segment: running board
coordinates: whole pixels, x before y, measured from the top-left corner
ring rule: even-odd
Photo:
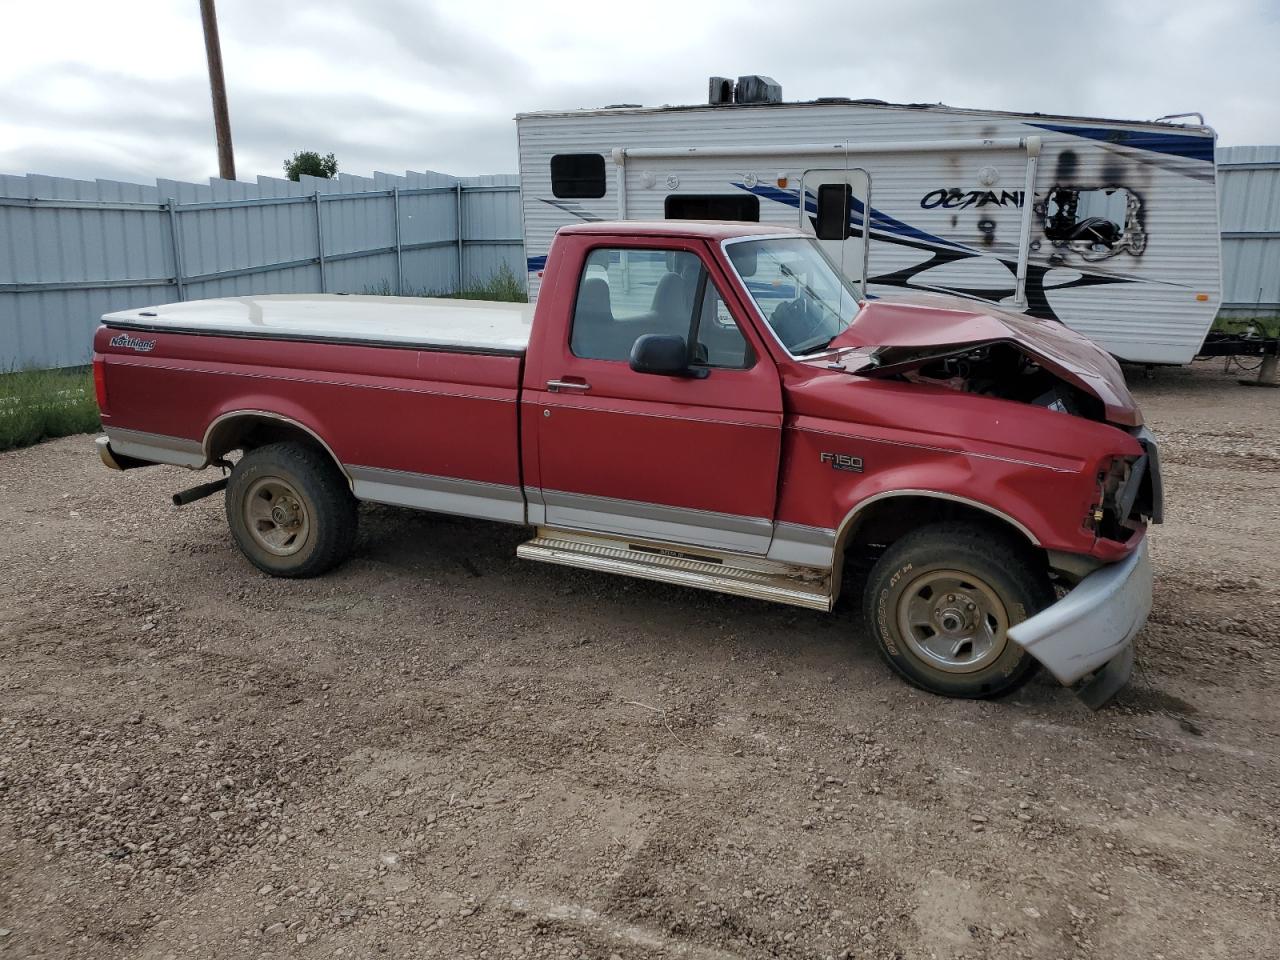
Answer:
[[[832,607],[829,571],[783,564],[757,557],[593,534],[539,527],[535,538],[518,546],[517,555],[522,558],[657,581],[826,611]]]

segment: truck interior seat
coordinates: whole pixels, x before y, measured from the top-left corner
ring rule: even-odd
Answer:
[[[576,356],[598,358],[610,358],[615,352],[613,341],[617,336],[617,325],[612,310],[611,294],[608,282],[600,277],[582,280],[574,313],[571,334],[571,349]]]
[[[676,272],[668,272],[660,280],[656,288],[652,304],[653,324],[650,332],[686,335],[690,326],[692,306],[693,290],[688,278]]]
[[[597,323],[612,323],[614,319],[612,311],[611,295],[608,282],[600,278],[583,279],[577,306],[575,320],[582,319]]]

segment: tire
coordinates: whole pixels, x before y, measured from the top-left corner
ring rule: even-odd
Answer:
[[[932,693],[955,698],[986,698],[1008,693],[1025,683],[1039,666],[1033,657],[1007,637],[1007,629],[1054,603],[1055,595],[1044,566],[1029,546],[991,528],[967,522],[943,522],[915,530],[891,545],[871,570],[864,594],[864,616],[882,656],[893,670],[913,684]]]
[[[226,491],[226,515],[232,535],[243,554],[258,568],[276,577],[303,578],[321,575],[345,560],[353,546],[357,529],[357,504],[344,477],[328,456],[308,445],[281,441],[248,451],[233,468]]]

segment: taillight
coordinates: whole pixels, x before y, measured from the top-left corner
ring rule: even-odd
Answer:
[[[92,364],[93,380],[97,404],[101,414],[106,415],[108,411],[108,404],[105,369],[105,360],[99,356],[95,356]]]

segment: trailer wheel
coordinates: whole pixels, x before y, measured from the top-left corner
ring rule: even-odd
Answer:
[[[250,450],[233,468],[226,491],[226,512],[229,526],[239,548],[254,565],[273,576],[299,578],[318,576],[344,561],[353,545],[357,528],[357,504],[339,470],[327,456],[309,446],[294,442],[278,442]]]
[[[1024,684],[1037,669],[1037,661],[1007,637],[1007,629],[1054,603],[1055,595],[1046,573],[1030,549],[995,530],[971,523],[947,522],[923,527],[897,540],[878,561],[869,575],[864,601],[865,619],[883,657],[896,672],[918,687],[940,695],[964,698],[994,697]]]

